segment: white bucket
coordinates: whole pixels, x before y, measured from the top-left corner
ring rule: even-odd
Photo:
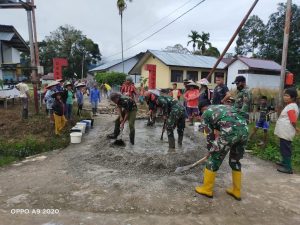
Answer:
[[[70,133],[71,143],[72,143],[76,144],[81,143],[82,135],[82,133],[76,132],[72,132],[74,133]]]
[[[198,132],[199,130],[199,126],[202,124],[199,122],[195,122],[194,125],[194,132]]]
[[[86,123],[83,123],[80,122],[76,123],[76,126],[81,128],[83,134],[84,132],[85,134],[86,128]]]

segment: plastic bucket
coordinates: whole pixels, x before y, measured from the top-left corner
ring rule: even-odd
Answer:
[[[84,133],[86,132],[86,123],[79,122],[75,124],[77,125],[75,126],[79,127],[81,127],[79,128],[83,131],[81,132]]]
[[[91,128],[93,128],[94,123],[94,119],[86,118],[88,119],[82,119],[85,121],[90,121],[91,123]]]
[[[72,132],[74,133],[70,133],[71,143],[72,143],[76,144],[81,143],[82,135],[82,133],[78,132]]]
[[[86,123],[88,128],[91,128],[92,127],[91,123],[92,125],[92,121],[90,120],[83,120],[81,121]]]
[[[86,120],[83,120],[79,122],[84,123],[86,124],[86,132],[89,128],[90,130],[90,122]]]
[[[195,122],[194,125],[194,132],[198,132],[199,130],[199,126],[202,124],[199,122]]]

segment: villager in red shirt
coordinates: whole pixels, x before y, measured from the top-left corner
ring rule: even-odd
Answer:
[[[120,91],[122,95],[125,95],[131,97],[133,100],[137,94],[137,91],[133,83],[132,78],[128,77],[130,78],[127,78],[126,80],[121,87]]]
[[[200,91],[199,93],[199,88],[196,83],[192,82],[188,84],[187,83],[188,90],[185,92],[184,97],[187,103],[187,110],[189,119],[191,124],[189,125],[193,125],[193,121],[195,117],[195,120],[199,115],[199,108],[198,110]]]
[[[171,90],[169,94],[172,98],[173,97],[174,100],[179,100],[181,96],[181,92],[178,88],[177,90],[177,83],[173,83],[172,87],[173,85],[173,90]]]

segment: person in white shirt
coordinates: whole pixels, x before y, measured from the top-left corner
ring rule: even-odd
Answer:
[[[18,84],[17,83],[16,87],[20,92],[20,96],[22,103],[22,119],[28,119],[28,103],[30,96],[29,92],[29,88],[27,84],[23,82],[22,82]]]
[[[282,161],[275,163],[280,167],[276,170],[283,173],[293,174],[291,162],[292,154],[292,141],[294,137],[299,130],[296,126],[299,114],[299,109],[296,103],[297,96],[298,96],[296,88],[289,88],[285,90],[283,98],[286,105],[282,111],[276,123],[274,134],[280,138],[280,152],[282,157]]]

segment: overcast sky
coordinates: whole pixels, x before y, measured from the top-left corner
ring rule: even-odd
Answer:
[[[37,7],[37,28],[39,41],[49,34],[61,25],[69,24],[80,30],[95,42],[99,44],[100,50],[103,56],[106,57],[119,53],[121,49],[120,38],[120,18],[116,4],[116,0],[34,0]],[[179,43],[185,46],[189,40],[187,36],[191,30],[209,32],[211,36],[211,40],[212,44],[222,51],[242,19],[254,1],[255,0],[206,0],[205,2],[153,37],[149,39],[132,49],[125,52],[125,57],[131,56],[142,51],[149,49],[161,50],[166,47]],[[124,13],[124,31],[125,49],[142,40],[149,35],[165,25],[198,3],[201,0],[133,0]],[[0,24],[11,25],[15,26],[24,39],[28,41],[28,35],[26,13],[24,10],[6,10],[2,9],[0,12]],[[286,1],[284,0],[260,0],[252,14],[256,14],[266,23],[270,14],[276,11],[278,3]],[[153,27],[153,25],[187,2],[187,4]],[[300,0],[294,0],[293,3],[300,5]],[[110,58],[120,58],[121,54]],[[192,50],[192,45],[188,47]],[[232,52],[234,47],[229,50]]]

